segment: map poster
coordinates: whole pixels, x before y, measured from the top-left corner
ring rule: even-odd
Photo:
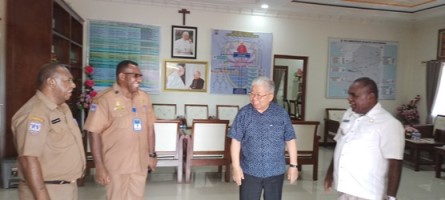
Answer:
[[[94,89],[99,91],[111,86],[116,80],[115,76],[116,66],[121,60],[131,60],[137,62],[143,75],[143,80],[140,88],[145,91],[151,94],[160,94],[160,63],[159,59],[160,45],[160,27],[156,26],[136,24],[116,22],[91,20],[89,28],[89,64],[95,67],[95,71],[93,77],[95,84]]]
[[[329,44],[327,94],[327,98],[348,98],[348,93],[347,92],[349,87],[355,79],[362,77],[368,77],[374,80],[377,84],[379,91],[379,99],[395,99],[396,87],[396,75],[398,48],[398,43],[396,42],[363,40],[347,39],[329,38]]]
[[[259,33],[224,30],[212,30],[212,39],[211,54],[212,58],[211,63],[211,76],[210,93],[219,94],[248,94],[250,91],[250,87],[252,80],[259,76],[265,76],[270,77],[271,70],[272,46],[272,33]]]

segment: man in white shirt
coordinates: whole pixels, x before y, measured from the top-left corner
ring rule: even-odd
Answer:
[[[185,74],[185,64],[183,63],[179,63],[176,68],[172,73],[168,75],[166,85],[168,89],[187,89],[186,85]]]
[[[182,34],[182,37],[174,42],[174,51],[176,54],[189,55],[193,55],[194,45],[193,41],[190,38],[189,32],[188,31],[184,31]]]
[[[395,200],[400,181],[404,146],[404,129],[400,122],[396,119],[378,103],[378,89],[376,83],[370,78],[364,77],[355,80],[348,90],[348,99],[350,107],[345,113],[336,136],[334,139],[337,142],[333,159],[328,169],[325,179],[325,190],[330,190],[332,186],[339,192],[338,200],[363,200],[367,199],[378,200],[386,199],[391,200]]]

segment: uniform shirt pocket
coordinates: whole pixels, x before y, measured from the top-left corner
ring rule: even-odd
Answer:
[[[49,147],[58,148],[65,148],[70,146],[74,143],[74,139],[72,134],[68,128],[67,124],[62,122],[58,122],[60,123],[50,125],[50,130],[48,136],[49,138],[48,143]]]
[[[112,111],[111,115],[113,119],[113,124],[117,124],[119,128],[127,128],[132,127],[132,121],[133,117],[130,112],[122,110],[115,110],[117,111]]]

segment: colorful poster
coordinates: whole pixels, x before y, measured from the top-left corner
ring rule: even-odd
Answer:
[[[160,60],[159,56],[160,52],[160,27],[156,26],[106,21],[95,21],[91,20],[89,24],[89,64],[95,67],[95,73],[92,75],[95,82],[94,90],[101,90],[110,86],[115,82],[115,77],[116,65],[123,60],[131,60],[138,63],[143,75],[143,80],[141,89],[152,94],[160,94]]]
[[[212,42],[211,53],[212,57],[211,66],[211,74],[210,93],[219,94],[248,94],[250,91],[250,85],[252,80],[259,76],[264,76],[271,77],[272,59],[272,33],[261,33],[221,30],[212,30]]]

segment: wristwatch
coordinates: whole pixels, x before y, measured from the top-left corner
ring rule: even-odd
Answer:
[[[292,167],[297,168],[298,166],[298,164],[293,165],[295,164],[289,164],[289,167]]]
[[[152,153],[151,154],[150,152],[149,157],[153,158],[157,158],[157,153],[155,152]]]
[[[387,195],[385,199],[386,200],[396,200],[396,197],[390,196]]]

